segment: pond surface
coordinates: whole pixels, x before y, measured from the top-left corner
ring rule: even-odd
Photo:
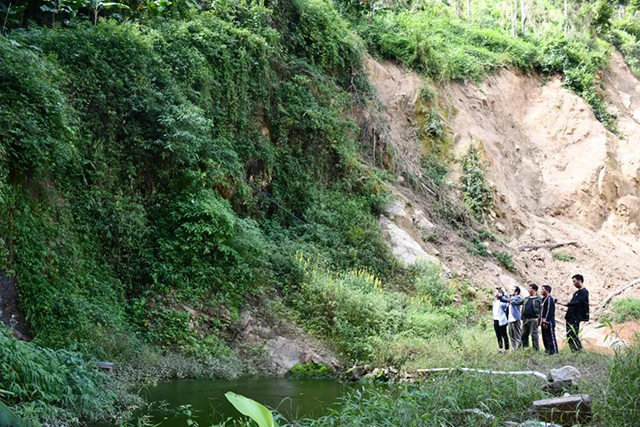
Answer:
[[[154,402],[154,406],[159,405],[148,412],[154,424],[161,423],[161,427],[186,427],[187,416],[178,408],[182,405],[190,405],[193,412],[192,419],[196,421],[203,427],[230,418],[238,418],[240,415],[227,400],[223,394],[229,391],[244,395],[276,410],[290,421],[306,418],[319,418],[331,407],[338,407],[338,398],[347,392],[373,386],[353,383],[342,383],[336,380],[292,380],[281,378],[266,378],[262,379],[218,380],[175,380],[159,384],[142,392],[148,402]]]

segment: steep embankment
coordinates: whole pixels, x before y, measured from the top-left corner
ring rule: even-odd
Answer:
[[[612,134],[598,121],[589,105],[581,98],[563,87],[560,76],[548,79],[504,69],[478,85],[451,83],[435,87],[440,113],[450,133],[452,157],[459,160],[471,145],[480,149],[487,168],[487,178],[495,193],[496,204],[490,223],[513,254],[517,269],[515,275],[490,260],[471,256],[464,249],[465,242],[442,226],[430,224],[428,233],[440,233],[440,239],[416,239],[426,252],[438,257],[455,272],[486,286],[509,286],[530,281],[553,285],[558,300],[566,301],[573,291],[569,278],[578,272],[584,275],[598,314],[601,301],[613,290],[640,276],[640,198],[640,131],[640,84],[617,52],[602,79],[607,100],[614,106],[618,117],[619,135]],[[368,59],[367,66],[370,77],[382,102],[389,127],[387,134],[404,162],[415,171],[420,171],[420,157],[423,146],[416,136],[416,107],[420,101],[420,90],[427,82],[391,63]],[[405,187],[397,187],[398,200],[413,221],[396,222],[410,234],[421,228],[419,216],[427,212],[434,223],[439,220],[425,200]],[[518,250],[521,245],[576,241],[575,245],[555,249]],[[451,162],[448,180],[459,184],[461,172],[459,163]],[[627,291],[631,295],[640,295],[640,289]],[[397,217],[393,211],[388,216]]]

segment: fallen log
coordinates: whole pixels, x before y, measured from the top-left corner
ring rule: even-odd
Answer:
[[[519,251],[535,250],[536,249],[545,248],[551,250],[559,247],[572,245],[577,247],[579,246],[577,241],[569,241],[565,242],[554,242],[539,244],[535,244],[521,245],[516,248]]]
[[[461,367],[463,368],[442,368],[420,369],[416,370],[417,373],[424,374],[440,372],[449,372],[454,371],[473,372],[486,374],[507,375],[521,375],[534,376],[542,379],[547,380],[547,375],[537,371],[505,371],[487,370],[481,369],[467,368]]]
[[[604,309],[609,303],[613,298],[621,294],[626,290],[636,285],[640,284],[640,278],[637,279],[615,291],[608,295],[603,301],[600,308]]]

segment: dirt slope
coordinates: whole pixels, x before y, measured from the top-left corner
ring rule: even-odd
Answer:
[[[602,79],[606,96],[619,117],[619,136],[607,131],[584,100],[563,88],[559,76],[544,82],[541,78],[504,70],[477,85],[450,84],[436,88],[441,102],[453,111],[446,124],[453,135],[453,155],[458,159],[472,143],[482,150],[487,167],[487,177],[495,191],[497,203],[492,228],[505,240],[516,261],[518,272],[513,275],[490,261],[474,259],[461,248],[462,242],[443,227],[437,227],[443,236],[431,251],[453,270],[485,286],[530,281],[553,286],[556,297],[561,301],[567,301],[573,291],[570,278],[575,273],[584,274],[594,308],[613,290],[640,277],[640,84],[617,52]],[[413,106],[424,81],[394,64],[367,59],[370,78],[384,107],[384,115],[389,123],[389,136],[411,171],[419,170],[420,147],[415,137]],[[429,208],[420,197],[404,187],[398,186],[393,191],[409,213],[416,210],[429,214]],[[549,250],[518,251],[519,245],[574,240],[578,245]],[[449,178],[455,184],[459,179],[459,166],[453,162]],[[553,257],[554,252],[574,257],[574,261],[561,261]],[[624,294],[640,296],[640,286]]]

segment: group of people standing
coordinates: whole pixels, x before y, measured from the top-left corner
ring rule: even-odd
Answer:
[[[539,330],[541,331],[542,339],[547,354],[556,354],[558,350],[555,330],[556,324],[556,305],[567,306],[567,311],[565,316],[567,341],[572,351],[578,351],[583,348],[579,336],[580,321],[589,321],[589,295],[588,290],[584,288],[584,276],[577,274],[572,277],[573,285],[577,288],[568,304],[558,303],[551,294],[552,290],[551,286],[543,285],[538,295],[539,287],[533,283],[528,286],[528,296],[522,298],[520,289],[517,285],[508,296],[503,288],[497,288],[493,305],[493,314],[494,328],[500,351],[529,347],[530,336],[534,350],[539,351]]]

